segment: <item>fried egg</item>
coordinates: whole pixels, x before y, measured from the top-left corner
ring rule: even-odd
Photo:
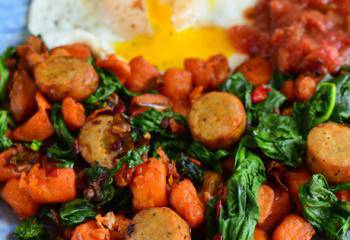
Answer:
[[[88,44],[96,54],[103,56],[109,53],[116,53],[118,57],[127,61],[136,56],[142,56],[161,70],[174,67],[182,67],[184,59],[190,57],[207,58],[212,55],[221,53],[229,57],[231,68],[245,60],[245,55],[237,53],[228,39],[227,28],[233,25],[248,23],[244,15],[246,10],[254,6],[257,0],[246,0],[242,1],[236,0],[61,0],[57,1],[45,0],[32,0],[29,17],[29,29],[31,33],[42,36],[49,48],[76,42],[82,42]]]

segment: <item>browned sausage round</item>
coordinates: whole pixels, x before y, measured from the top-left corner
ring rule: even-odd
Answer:
[[[350,182],[350,128],[340,124],[330,122],[319,125],[313,128],[310,132],[307,139],[307,164],[314,173],[322,173],[330,182],[337,183]]]
[[[116,134],[114,129],[115,125],[115,117],[110,115],[100,115],[93,118],[88,119],[88,120],[80,131],[78,139],[79,145],[80,150],[83,157],[88,163],[93,164],[98,164],[105,167],[110,168],[114,166],[117,160],[116,158],[120,155],[126,152],[130,147],[131,137],[127,135],[121,139],[120,135]]]
[[[246,115],[244,107],[242,103],[238,98],[231,94],[222,92],[210,92],[197,99],[192,106],[189,116],[189,125],[193,138],[202,142],[208,147],[212,149],[226,148],[237,142],[245,130],[246,124]]]
[[[127,235],[126,240],[190,240],[190,228],[188,224],[178,215],[174,211],[170,209],[165,207],[159,208],[153,208],[141,211],[133,218],[132,222],[129,226]]]
[[[33,81],[28,75],[25,71],[16,71],[14,73],[9,95],[9,100],[10,98],[9,104],[11,112],[14,118],[18,122],[22,122],[33,113],[35,112],[36,105],[35,100],[35,96],[37,89]]]
[[[97,73],[91,65],[77,58],[64,56],[57,57],[51,57],[37,66],[34,72],[36,83],[42,92],[49,98],[55,101],[60,101],[67,97],[71,97],[78,101],[88,97],[90,95],[96,91],[99,82]]]

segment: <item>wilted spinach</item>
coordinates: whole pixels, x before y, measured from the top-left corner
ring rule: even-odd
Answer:
[[[271,80],[269,84],[274,88],[276,89],[280,89],[285,81],[287,80],[291,80],[295,78],[294,76],[288,73],[285,73],[278,70],[276,70],[273,75]]]
[[[16,49],[15,47],[10,47],[6,49],[4,53],[0,55],[0,103],[3,103],[5,100],[7,96],[7,85],[10,79],[10,74],[8,69],[6,65],[6,60],[14,56]]]
[[[74,200],[69,202],[62,205],[59,211],[59,215],[63,226],[69,227],[73,227],[89,219],[94,218],[97,214],[94,209],[95,208],[93,204],[92,204],[87,200],[78,198]]]
[[[30,143],[25,143],[25,146],[29,148],[33,151],[35,152],[39,151],[43,143],[42,141],[34,140]]]
[[[194,182],[199,184],[203,182],[204,175],[204,171],[203,168],[200,167],[195,164],[189,160],[189,158],[183,153],[179,153],[175,159],[174,160],[176,164],[176,167],[181,176],[189,179]]]
[[[225,159],[226,158],[230,155],[228,151],[220,149],[215,152],[213,152],[209,150],[201,143],[197,141],[191,143],[188,148],[187,151],[188,155],[194,158],[204,164],[204,166],[211,168],[217,172],[221,172],[221,160]]]
[[[261,118],[257,127],[253,128],[252,133],[255,140],[256,144],[266,156],[278,160],[284,164],[293,167],[299,166],[302,162],[302,157],[304,153],[305,147],[305,142],[303,138],[298,131],[298,127],[296,123],[291,117],[287,116],[283,116],[276,114],[266,114]]]
[[[112,169],[110,174],[113,175],[121,169],[122,169],[123,165],[126,164],[127,164],[128,168],[132,168],[143,163],[142,156],[142,155],[147,154],[150,148],[149,146],[141,146],[141,147],[129,151],[120,159],[119,160],[117,166],[116,166]]]
[[[8,112],[4,110],[0,110],[0,151],[4,150],[12,146],[12,142],[5,134],[8,129],[9,122],[10,120],[8,116]]]
[[[100,79],[100,83],[96,91],[86,99],[84,100],[86,108],[89,110],[91,110],[102,107],[108,98],[110,96],[114,93],[117,93],[124,96],[131,97],[138,95],[128,90],[123,86],[115,75],[107,70],[102,69],[95,66],[96,71],[98,74]]]
[[[266,178],[264,165],[260,157],[249,151],[244,144],[240,144],[235,159],[235,172],[229,179],[227,185],[227,201],[224,203],[220,212],[219,221],[219,232],[221,235],[223,240],[249,240],[253,239],[254,230],[259,217],[259,210],[257,202],[257,193],[259,188]]]
[[[47,148],[46,152],[48,157],[58,161],[62,163],[67,166],[67,165],[72,165],[76,157],[74,153],[74,138],[69,131],[65,124],[62,116],[61,115],[61,105],[56,104],[52,106],[50,117],[54,127],[55,133],[59,142]]]
[[[246,109],[250,109],[252,105],[251,94],[253,90],[253,87],[246,80],[242,73],[238,72],[236,72],[229,78],[223,83],[219,86],[220,91],[228,92],[240,98],[242,102],[243,102]]]
[[[336,85],[336,93],[335,106],[332,114],[330,118],[333,121],[343,123],[349,123],[350,121],[350,72],[346,72],[338,76],[333,78],[334,77],[327,78],[323,81],[326,82],[332,83]]]
[[[272,88],[271,87],[271,91],[268,92],[268,96],[266,100],[262,102],[255,104],[253,104],[250,110],[251,114],[251,121],[254,125],[258,122],[259,118],[264,116],[266,114],[272,113],[276,112],[285,101],[286,97],[278,91]]]
[[[219,228],[217,215],[219,206],[218,207],[219,202],[219,198],[216,196],[207,202],[205,217],[206,223],[206,239],[209,240],[213,240],[215,235],[218,234],[219,234]]]
[[[300,188],[299,195],[304,217],[327,239],[332,240],[347,240],[347,233],[350,228],[350,202],[345,202],[338,200],[336,196],[331,190],[344,190],[345,188],[339,187],[331,188],[328,184],[325,177],[321,174],[317,174],[312,176],[311,180]],[[350,189],[349,183],[346,188]]]
[[[113,199],[115,192],[115,190],[113,184],[113,177],[109,174],[109,170],[101,166],[95,165],[88,168],[85,168],[83,173],[84,175],[85,184],[88,186],[86,187],[94,192],[93,196],[89,196],[90,200],[97,204],[99,206],[101,206],[109,202]]]
[[[240,72],[234,74],[219,87],[223,91],[228,92],[240,98],[244,105],[248,116],[248,123],[255,125],[258,121],[259,117],[266,113],[272,113],[276,110],[283,104],[286,99],[286,97],[277,90],[272,87],[267,86],[272,89],[268,93],[268,98],[264,101],[260,103],[254,104],[252,102],[252,97],[253,87],[245,78]]]
[[[176,134],[172,134],[167,128],[167,126],[162,126],[163,120],[168,119],[173,119],[177,121],[187,127],[187,122],[185,118],[181,115],[177,113],[170,111],[165,111],[161,112],[156,110],[152,108],[142,113],[131,119],[131,124],[133,132],[132,131],[132,136],[134,140],[138,139],[146,133],[155,133],[168,138],[176,137]]]
[[[298,102],[294,104],[293,109],[293,118],[297,123],[299,127],[299,130],[304,137],[306,137],[310,130],[315,126],[319,124],[327,121],[331,116],[333,112],[335,105],[337,91],[336,93],[336,85],[332,83],[322,83],[318,85],[318,89],[314,96],[308,101],[304,102]]]
[[[45,229],[43,224],[38,221],[38,219],[34,218],[29,218],[25,220],[22,223],[17,226],[14,232],[14,237],[18,240],[42,240],[46,239],[46,234]]]

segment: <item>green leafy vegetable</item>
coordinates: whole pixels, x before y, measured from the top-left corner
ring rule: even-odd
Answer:
[[[278,89],[280,89],[285,81],[294,79],[294,76],[288,73],[284,73],[278,70],[276,70],[273,75],[272,80],[271,78],[270,84],[273,88]]]
[[[16,228],[14,232],[14,237],[18,240],[44,240],[45,238],[45,229],[43,224],[38,221],[38,219],[34,218],[28,218],[19,225]]]
[[[253,239],[254,230],[259,217],[259,210],[257,202],[257,193],[259,188],[266,178],[264,165],[260,157],[249,151],[244,144],[240,144],[235,159],[235,171],[228,181],[227,186],[227,200],[224,204],[220,212],[219,223],[219,230],[223,240],[249,240]]]
[[[317,174],[312,176],[311,180],[300,188],[299,195],[304,216],[326,239],[333,240],[347,240],[347,233],[350,228],[350,202],[344,202],[337,199],[336,195],[332,192],[332,188],[328,184],[324,176],[320,174]],[[346,189],[350,188],[349,183]]]
[[[98,204],[98,206],[101,206],[109,202],[113,199],[115,192],[115,190],[113,184],[113,176],[109,174],[109,170],[101,166],[95,165],[89,168],[85,168],[84,171],[84,175],[86,183],[86,184],[90,189],[94,191],[94,195],[91,200]]]
[[[62,163],[66,166],[67,164],[72,165],[76,157],[74,153],[74,138],[69,131],[65,124],[62,116],[61,115],[61,105],[57,104],[52,106],[51,113],[50,117],[54,127],[55,132],[59,142],[47,148],[46,152],[48,157],[58,161]]]
[[[335,105],[334,110],[331,117],[330,118],[332,121],[344,123],[349,123],[350,121],[350,72],[348,72],[338,76],[333,78],[333,77],[326,78],[326,79],[322,81],[325,82],[332,83],[336,85],[336,94]]]
[[[132,212],[132,194],[130,190],[130,188],[125,187],[123,188],[117,187],[116,186],[115,191],[114,202],[113,200],[111,204],[113,204],[112,208],[113,210],[122,211],[128,211]]]
[[[125,88],[114,74],[106,70],[96,67],[95,68],[97,73],[98,73],[100,80],[100,84],[95,92],[86,99],[84,101],[87,107],[87,109],[92,109],[101,108],[108,98],[110,96],[114,93],[117,93],[128,97],[132,97],[138,95],[136,94],[131,92]]]
[[[257,127],[253,129],[252,133],[254,138],[257,145],[262,151],[265,155],[271,158],[276,159],[280,161],[284,164],[293,167],[299,166],[302,162],[302,157],[304,153],[305,146],[305,142],[301,135],[299,134],[297,125],[291,117],[287,116],[283,116],[276,114],[267,114],[260,118],[260,121]]]
[[[149,146],[141,146],[141,147],[131,150],[119,160],[117,166],[112,169],[110,174],[113,176],[113,175],[121,169],[122,169],[123,165],[126,164],[128,165],[128,168],[132,168],[143,163],[142,156],[143,154],[147,154],[150,148]]]
[[[215,171],[220,172],[221,172],[221,163],[220,165],[221,160],[225,159],[226,158],[230,155],[228,151],[220,149],[215,152],[213,152],[209,150],[201,143],[197,141],[195,141],[188,146],[187,152],[189,155],[203,163],[205,166],[212,167]]]
[[[8,112],[4,110],[0,110],[0,151],[1,151],[8,148],[12,146],[12,142],[5,134],[8,129],[9,121]]]
[[[30,143],[25,143],[25,146],[29,148],[33,151],[35,152],[39,151],[43,143],[42,141],[35,140]]]
[[[168,119],[173,119],[181,123],[187,127],[187,122],[185,118],[181,115],[177,113],[170,111],[165,111],[161,112],[154,109],[150,109],[142,113],[131,119],[131,125],[133,130],[132,135],[133,139],[136,140],[138,139],[146,133],[155,133],[159,134],[168,138],[176,137],[176,134],[172,134],[167,128],[162,126],[163,120]]]
[[[220,90],[226,92],[228,92],[234,95],[239,97],[244,104],[244,105],[246,109],[250,109],[252,105],[251,94],[253,90],[253,88],[246,80],[242,73],[238,72],[236,73],[235,73],[223,83],[219,86]]]
[[[7,96],[7,85],[10,79],[10,76],[9,71],[6,65],[5,61],[10,58],[13,57],[16,51],[16,48],[12,47],[8,47],[2,55],[0,55],[0,103],[3,103],[5,100]]]
[[[220,90],[227,92],[239,97],[244,104],[248,117],[248,121],[250,124],[254,124],[258,122],[259,117],[266,113],[272,113],[276,110],[283,104],[286,99],[286,97],[278,91],[271,87],[271,91],[268,94],[268,98],[264,101],[260,103],[254,104],[252,102],[252,95],[253,87],[245,78],[240,72],[234,74],[220,86]]]
[[[213,240],[214,236],[219,233],[219,229],[217,215],[217,211],[219,202],[219,198],[216,196],[207,202],[205,217],[206,221],[206,231],[207,229],[206,235],[206,239],[209,240]]]
[[[285,101],[286,97],[278,91],[272,88],[270,92],[268,92],[268,96],[266,100],[262,102],[253,105],[250,110],[252,116],[252,120],[250,120],[254,123],[258,122],[259,118],[263,117],[266,114],[272,113],[276,112]]]
[[[185,154],[181,153],[175,158],[176,167],[178,171],[182,176],[183,177],[187,178],[194,182],[199,184],[203,182],[204,175],[204,171],[203,169],[192,162],[191,162]]]
[[[318,85],[318,89],[314,96],[310,100],[306,102],[299,102],[294,104],[293,111],[293,117],[297,123],[300,131],[305,138],[309,131],[315,126],[319,124],[327,121],[331,116],[335,107],[336,95],[336,85],[332,83],[322,83]]]
[[[77,225],[89,219],[94,218],[97,214],[94,209],[94,205],[89,202],[88,200],[78,198],[74,200],[67,203],[63,204],[59,211],[59,214],[63,225],[65,226],[72,227]]]

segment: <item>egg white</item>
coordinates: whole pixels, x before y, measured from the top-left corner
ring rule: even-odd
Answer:
[[[152,35],[154,30],[148,16],[146,0],[59,0],[55,1],[49,0],[33,0],[31,4],[29,16],[29,30],[32,34],[41,35],[48,47],[51,48],[62,45],[77,42],[81,42],[90,46],[97,55],[102,57],[109,53],[115,53],[115,43],[127,41],[137,36],[146,34]],[[164,2],[168,2],[172,8],[172,16],[171,20],[176,31],[181,31],[186,29],[209,25],[218,27],[227,28],[233,25],[247,23],[248,20],[244,17],[244,11],[248,8],[254,6],[256,0],[171,0],[159,0]],[[235,53],[229,56],[230,67],[234,68],[248,57],[243,54]]]

